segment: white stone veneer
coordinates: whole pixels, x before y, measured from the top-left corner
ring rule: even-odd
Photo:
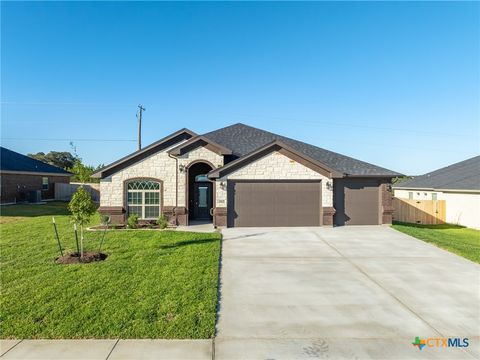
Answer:
[[[328,181],[332,182],[332,180],[297,162],[278,152],[273,152],[235,171],[224,177],[217,180],[216,193],[216,207],[227,207],[227,195],[226,186],[220,186],[220,182],[225,182],[229,179],[234,180],[248,179],[253,180],[315,180],[315,179],[322,180],[322,206],[327,207],[333,206],[333,197],[332,190],[327,189],[326,185]]]
[[[126,168],[100,181],[100,187],[101,198],[100,203],[101,207],[119,206],[124,206],[125,189],[123,188],[125,180],[136,178],[154,178],[163,181],[163,206],[175,206],[176,174],[176,162],[174,158],[169,157],[166,149]],[[216,167],[223,164],[223,156],[217,154],[203,147],[199,147],[186,154],[178,157],[178,164],[187,166],[192,162],[198,160],[206,160]],[[185,201],[185,173],[178,173],[178,206],[186,206]]]
[[[187,166],[194,161],[205,160],[212,164],[215,168],[223,166],[223,156],[213,152],[204,147],[200,147],[178,157],[178,162],[179,166],[182,165]],[[179,206],[186,206],[186,200],[185,196],[186,194],[186,173],[180,173],[179,176],[178,194],[179,200]]]

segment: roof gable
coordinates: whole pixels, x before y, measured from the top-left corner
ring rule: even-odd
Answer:
[[[313,170],[327,177],[332,178],[342,177],[342,174],[328,167],[328,166],[297,151],[286,144],[278,140],[275,140],[262,147],[253,151],[246,155],[241,157],[236,160],[231,162],[225,166],[211,171],[208,175],[209,178],[214,179],[222,177],[243,167],[250,163],[259,159],[275,151],[279,151],[280,153]]]
[[[158,141],[153,143],[114,162],[100,169],[92,175],[92,177],[103,178],[111,175],[125,168],[150,156],[158,152],[166,149],[175,145],[182,141],[189,139],[197,135],[193,131],[184,128],[163,138]]]
[[[168,151],[170,154],[175,156],[182,155],[191,151],[199,147],[203,146],[216,153],[220,155],[231,155],[233,151],[203,136],[196,136]]]
[[[74,175],[66,170],[60,168],[43,162],[13,151],[3,147],[0,147],[0,171],[17,172],[47,173],[62,175]]]

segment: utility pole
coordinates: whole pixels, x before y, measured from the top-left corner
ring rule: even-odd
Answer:
[[[141,104],[139,105],[138,106],[139,110],[137,114],[138,124],[138,150],[142,149],[141,148],[141,134],[142,116],[142,112],[146,110]]]

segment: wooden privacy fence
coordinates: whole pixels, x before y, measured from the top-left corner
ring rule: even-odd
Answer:
[[[78,187],[82,185],[81,183],[55,183],[55,200],[66,201],[70,201],[73,194],[74,194]],[[98,202],[100,201],[100,184],[96,183],[86,183],[82,186],[91,194],[93,201]]]
[[[445,200],[416,200],[393,198],[393,204],[394,208],[393,219],[397,221],[409,223],[426,224],[428,225],[445,223],[446,219],[446,204]]]

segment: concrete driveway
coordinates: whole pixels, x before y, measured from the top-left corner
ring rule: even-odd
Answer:
[[[479,309],[480,299],[479,284],[480,266],[474,263],[384,226],[331,228],[234,228],[224,230],[221,277],[220,306],[215,352],[215,359],[289,359],[336,358],[359,359],[369,358],[386,359],[460,359],[479,358],[480,322]],[[468,338],[470,344],[467,348],[445,347],[426,347],[421,350],[411,344],[417,338]]]

